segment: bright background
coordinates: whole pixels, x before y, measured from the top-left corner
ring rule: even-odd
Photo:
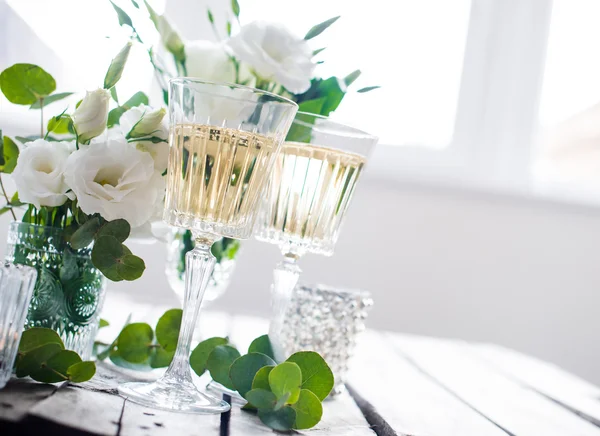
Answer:
[[[334,257],[305,256],[302,281],[369,289],[376,301],[368,323],[371,327],[411,333],[494,342],[549,360],[599,384],[600,348],[598,344],[600,293],[600,209],[600,25],[600,3],[594,0],[395,0],[370,0],[367,11],[363,3],[340,0],[241,0],[243,24],[258,18],[281,21],[301,36],[316,23],[341,13],[342,18],[314,42],[314,49],[326,46],[319,74],[344,76],[358,67],[364,72],[356,86],[383,85],[380,90],[365,94],[350,93],[333,117],[380,135],[381,141],[356,192]],[[129,32],[119,27],[110,3],[103,0],[0,0],[0,70],[16,62],[37,62],[56,77],[59,91],[91,89],[99,85],[110,60],[126,40]],[[275,246],[246,241],[229,292],[213,306],[233,312],[268,315],[271,270],[280,258]],[[121,293],[138,302],[177,305],[164,277],[165,246],[158,244],[131,247],[142,254],[149,268],[140,281],[109,286],[111,294]],[[215,38],[205,17],[209,5],[218,23],[225,23],[229,0],[160,0],[150,2],[172,20],[187,39]],[[137,46],[118,88],[121,98],[155,86],[144,50]],[[37,128],[38,116],[0,98],[0,127],[8,134],[30,133]],[[131,14],[146,44],[157,42],[149,21],[126,0],[116,1]],[[4,241],[8,216],[0,217],[0,241]]]

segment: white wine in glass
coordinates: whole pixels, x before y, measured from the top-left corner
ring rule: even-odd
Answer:
[[[221,237],[244,239],[250,236],[261,196],[278,152],[297,110],[297,105],[290,100],[259,90],[237,85],[212,83],[188,78],[177,78],[170,81],[169,110],[171,128],[169,140],[170,149],[165,206],[163,217],[167,224],[191,230],[196,246],[186,254],[185,285],[182,321],[175,355],[164,376],[152,383],[127,383],[119,386],[119,393],[134,402],[161,409],[192,413],[221,413],[230,409],[229,404],[197,389],[192,380],[189,362],[191,341],[203,295],[215,264],[215,258],[211,252],[211,245]]]

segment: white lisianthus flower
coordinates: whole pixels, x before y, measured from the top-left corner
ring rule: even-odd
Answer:
[[[126,111],[120,118],[120,125],[121,133],[127,138],[134,138],[130,140],[130,144],[142,151],[149,153],[154,160],[155,165],[155,169],[162,173],[166,170],[168,163],[169,147],[167,142],[168,136],[168,124],[165,118],[166,110],[162,108],[156,110],[149,106],[141,104]],[[153,137],[155,142],[151,140],[139,140],[135,138],[152,137]]]
[[[212,42],[207,40],[188,41],[185,45],[186,63],[187,76],[214,82],[221,82],[234,83],[236,79],[235,66],[228,52],[225,44]]]
[[[110,139],[104,143],[97,143],[92,146],[74,152],[68,157],[64,179],[77,198],[79,207],[87,214],[99,213],[105,220],[126,219],[133,229],[144,224],[154,215],[157,202],[161,199],[164,191],[164,181],[161,173],[155,170],[153,160],[150,154],[137,150],[122,137],[118,139]]]
[[[98,89],[91,92],[87,92],[86,95],[79,106],[72,115],[73,123],[79,137],[79,142],[85,142],[101,134],[106,128],[108,117],[108,113],[110,98],[110,94],[108,90],[102,89]]]
[[[289,91],[295,94],[303,93],[309,88],[315,65],[312,61],[312,51],[305,40],[294,35],[286,28],[280,24],[256,21],[242,27],[239,33],[229,40],[228,44],[237,58],[246,63],[263,79],[276,82],[282,85]]]
[[[161,16],[156,17],[156,22],[155,24],[158,31],[161,36],[162,43],[176,58],[179,61],[183,60],[184,56],[184,44],[178,33],[165,16],[161,14]]]
[[[75,147],[74,142],[51,142],[41,139],[26,144],[19,155],[16,166],[12,174],[21,202],[33,204],[37,209],[41,206],[48,206],[52,207],[61,206],[71,195],[66,192],[70,189],[65,182],[64,175],[67,159]]]

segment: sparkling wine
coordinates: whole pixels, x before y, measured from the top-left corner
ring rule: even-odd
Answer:
[[[285,249],[293,246],[300,250],[299,254],[306,250],[331,256],[343,218],[353,193],[357,181],[366,160],[363,156],[335,149],[304,143],[286,142],[277,158],[267,189],[265,200],[259,219],[257,233],[258,239],[283,245]]]
[[[257,134],[229,128],[194,124],[180,124],[175,126],[171,132],[167,190],[165,205],[165,220],[173,225],[238,238],[248,237],[251,229],[247,222],[253,219],[261,192],[264,187],[276,146],[274,139]]]

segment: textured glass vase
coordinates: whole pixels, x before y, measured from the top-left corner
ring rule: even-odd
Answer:
[[[221,241],[217,241],[211,248],[211,250],[216,259],[215,267],[209,280],[202,304],[204,305],[218,299],[226,290],[230,282],[231,276],[235,267],[237,255],[240,245],[240,241],[227,238],[223,238]],[[178,228],[174,228],[168,233],[167,250],[167,261],[165,267],[165,272],[170,286],[181,301],[183,301],[185,288],[185,255],[194,248],[194,243],[192,235],[190,231]]]
[[[20,265],[16,265],[6,262],[0,266],[0,389],[5,386],[12,373],[13,364],[16,357],[20,339],[24,326],[25,318],[33,290],[36,278],[36,269]]]
[[[359,335],[365,328],[365,320],[373,301],[369,292],[360,290],[338,289],[321,285],[297,285],[292,293],[290,300],[285,305],[284,314],[276,313],[271,322],[269,335],[277,361],[283,361],[292,354],[299,351],[316,351],[325,359],[334,374],[335,384],[331,396],[343,392],[346,373]]]
[[[25,328],[38,327],[46,327],[57,331],[65,344],[65,348],[77,352],[84,360],[90,358],[94,339],[98,328],[100,312],[103,304],[105,287],[105,279],[99,270],[94,267],[91,260],[91,248],[74,250],[65,242],[62,229],[17,222],[13,222],[10,226],[7,245],[7,260],[16,264],[28,265],[36,268],[38,276],[26,319]]]

